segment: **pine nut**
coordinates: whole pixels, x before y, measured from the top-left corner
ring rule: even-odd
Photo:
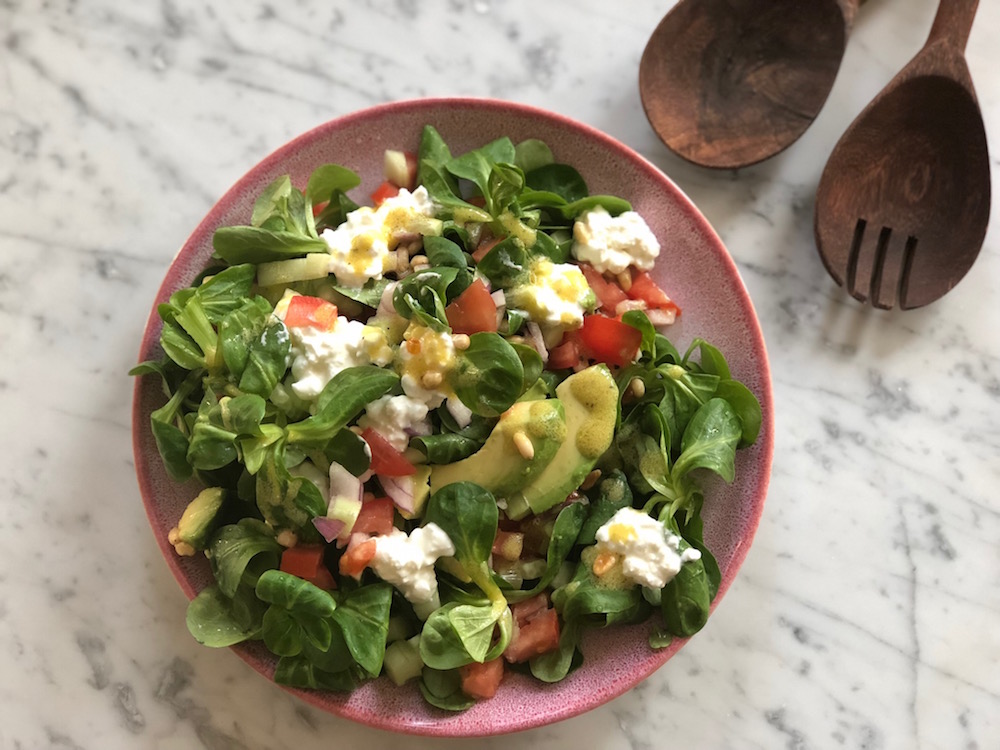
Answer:
[[[645,386],[644,382],[641,378],[635,377],[630,382],[630,391],[635,398],[642,398],[645,393]]]
[[[594,486],[600,478],[602,474],[601,469],[594,469],[586,476],[579,489],[588,490]]]
[[[594,560],[592,567],[594,575],[601,577],[611,570],[617,562],[617,554],[604,552],[597,555]]]
[[[436,371],[430,371],[425,373],[421,378],[421,383],[425,389],[433,389],[441,385],[443,378],[442,372]]]
[[[627,269],[617,275],[617,280],[623,291],[628,292],[632,285],[631,271]]]
[[[460,350],[464,350],[468,349],[471,343],[470,335],[465,334],[454,334],[452,339],[455,349]]]
[[[292,531],[288,529],[284,529],[277,534],[276,541],[282,546],[286,548],[291,548],[296,546],[298,541],[297,535]]]
[[[534,448],[532,442],[525,432],[519,431],[514,433],[513,438],[513,442],[518,451],[525,460],[531,460],[534,456]]]
[[[194,547],[186,542],[180,541],[174,545],[175,550],[178,555],[186,557],[193,556],[197,553]]]

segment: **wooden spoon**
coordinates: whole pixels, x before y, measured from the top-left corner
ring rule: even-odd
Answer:
[[[937,300],[955,286],[972,265],[981,248],[989,219],[991,186],[987,142],[981,113],[963,54],[979,0],[942,0],[925,46],[852,123],[833,150],[819,183],[815,212],[815,236],[821,259],[834,280],[862,302],[868,299],[878,308],[915,308]]]
[[[666,146],[686,160],[711,168],[736,168],[757,163],[785,149],[808,128],[824,104],[836,78],[859,0],[681,0],[661,21],[648,42],[640,62],[639,85],[643,106],[651,125]]]

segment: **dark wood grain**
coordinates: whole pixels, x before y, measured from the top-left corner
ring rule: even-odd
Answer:
[[[785,149],[808,128],[824,104],[836,78],[858,2],[850,0],[681,0],[657,27],[646,46],[640,65],[639,82],[642,103],[653,129],[671,150],[693,163],[716,168],[736,168],[758,162]]]
[[[963,52],[979,0],[943,0],[926,45],[853,122],[833,150],[822,175],[816,198],[815,231],[818,251],[830,275],[856,298],[882,308],[916,308],[939,299],[964,277],[980,252],[990,213],[990,170],[984,124]]]

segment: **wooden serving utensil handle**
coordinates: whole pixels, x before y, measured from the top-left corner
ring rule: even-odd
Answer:
[[[978,6],[980,0],[941,0],[928,39],[927,45],[940,41],[945,40],[961,52],[965,49]]]

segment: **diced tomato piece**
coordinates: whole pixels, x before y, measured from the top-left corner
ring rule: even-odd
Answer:
[[[321,544],[304,544],[284,550],[281,557],[280,570],[303,579],[323,589],[331,589],[336,588],[336,583],[323,561],[325,546]]]
[[[317,587],[328,591],[336,589],[337,587],[336,581],[330,571],[325,565],[321,565],[315,577],[310,582],[317,586]]]
[[[579,332],[581,342],[585,355],[590,359],[616,366],[620,366],[633,362],[641,345],[642,335],[639,330],[619,320],[601,315],[589,315],[584,317],[583,325]]]
[[[339,570],[342,575],[359,576],[375,556],[377,543],[375,539],[369,539],[357,542],[353,539],[339,560]]]
[[[496,332],[497,328],[496,312],[498,307],[481,279],[476,279],[453,301],[446,307],[445,311],[448,322],[454,333],[472,334],[479,332]]]
[[[380,184],[371,195],[372,201],[376,207],[380,205],[388,199],[399,194],[400,187],[387,180]]]
[[[481,238],[476,250],[472,252],[472,257],[477,264],[482,261],[486,254],[495,246],[500,243],[501,239],[492,235],[487,233]]]
[[[485,198],[481,195],[477,195],[469,198],[467,202],[472,205],[479,207],[485,207]]]
[[[660,287],[653,280],[647,271],[633,271],[631,286],[627,293],[629,298],[644,301],[651,308],[674,310],[675,314],[680,314],[680,309]]]
[[[369,446],[372,455],[370,467],[372,473],[393,477],[412,475],[416,470],[412,463],[384,437],[372,428],[366,428],[361,436]]]
[[[482,663],[472,663],[458,668],[461,679],[461,689],[467,696],[479,700],[492,698],[495,694],[504,675],[504,665],[502,657]]]
[[[617,283],[608,280],[590,264],[580,262],[579,266],[591,288],[594,292],[599,302],[600,307],[613,315],[618,304],[629,298]]]
[[[524,537],[523,533],[511,531],[498,530],[492,548],[492,553],[505,559],[512,562],[519,559],[523,548]]]
[[[550,349],[548,355],[547,368],[551,370],[568,369],[578,365],[581,359],[581,353],[578,339],[575,335],[571,336],[567,333],[560,344]]]
[[[511,605],[512,616],[519,626],[528,623],[535,617],[549,608],[549,599],[547,593],[541,593],[531,598],[515,604]]]
[[[375,498],[363,501],[358,517],[351,530],[352,537],[356,534],[379,535],[390,534],[394,526],[394,504],[390,498]]]
[[[335,323],[338,313],[337,307],[328,301],[320,298],[303,295],[297,295],[290,298],[284,321],[286,327],[314,327],[326,330],[331,330]]]
[[[560,631],[558,617],[555,609],[548,608],[537,613],[522,625],[515,623],[510,643],[504,653],[504,658],[513,663],[526,661],[533,657],[555,650],[559,645]]]

